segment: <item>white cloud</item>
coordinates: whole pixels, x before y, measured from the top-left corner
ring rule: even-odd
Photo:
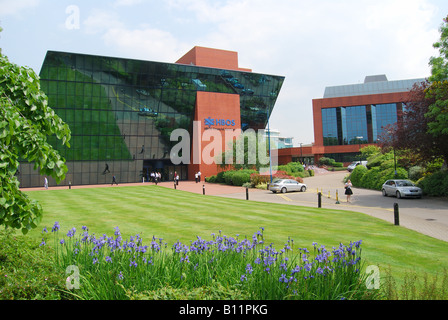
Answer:
[[[103,38],[107,46],[108,45],[114,47],[120,52],[131,58],[155,61],[174,62],[181,57],[180,52],[186,48],[172,35],[168,32],[161,30],[147,27],[142,29],[136,29],[132,30],[124,28],[114,28],[110,29],[104,34]]]
[[[144,1],[142,0],[116,0],[113,5],[114,7],[127,6],[132,6],[138,4],[140,4]]]
[[[94,10],[83,22],[83,30],[88,34],[100,34],[107,33],[109,30],[123,27],[123,24],[119,18],[117,14],[102,10]]]
[[[30,9],[35,7],[39,5],[39,0],[17,0],[13,1],[9,0],[0,0],[1,15],[16,15],[23,11],[27,9]]]

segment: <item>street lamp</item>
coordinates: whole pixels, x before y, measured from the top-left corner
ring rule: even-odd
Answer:
[[[359,149],[360,154],[359,157],[360,162],[362,160],[361,157],[361,153],[360,148],[361,150],[361,141],[362,143],[363,136],[357,136],[356,139],[358,139]]]
[[[270,175],[270,182],[272,185],[272,164],[271,153],[270,136],[269,119],[269,108],[267,108],[266,112],[267,120],[268,138],[269,156]]]

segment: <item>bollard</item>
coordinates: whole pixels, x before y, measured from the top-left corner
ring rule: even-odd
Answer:
[[[203,195],[205,195],[205,185],[203,185]]]
[[[321,202],[322,194],[320,191],[318,194],[318,208],[321,208]]]
[[[69,189],[71,189],[71,181],[69,181]]]
[[[246,200],[249,200],[249,194],[248,187],[246,187]]]
[[[398,203],[394,203],[394,224],[398,226],[399,224],[399,207]]]
[[[339,200],[338,199],[338,190],[336,190],[336,204],[340,204]]]

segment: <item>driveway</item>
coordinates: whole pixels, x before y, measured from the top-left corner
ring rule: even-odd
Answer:
[[[408,228],[441,240],[448,241],[448,199],[444,198],[438,198],[424,197],[421,199],[398,199],[394,197],[384,197],[380,191],[356,188],[353,188],[353,193],[350,204],[346,200],[343,178],[349,173],[347,171],[337,172],[328,172],[322,171],[313,177],[305,178],[304,181],[307,185],[307,191],[282,194],[273,194],[272,192],[252,189],[249,190],[249,200],[287,204],[292,205],[318,207],[318,192],[321,192],[321,208],[347,210],[359,212],[394,223],[394,203],[398,204],[400,226]],[[230,193],[220,194],[220,196],[239,199],[246,199],[246,193],[239,191],[234,193]]]

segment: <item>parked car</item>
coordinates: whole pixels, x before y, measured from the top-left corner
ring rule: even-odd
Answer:
[[[347,168],[347,169],[349,172],[353,171],[356,166],[361,165],[362,165],[366,167],[367,163],[367,161],[355,161],[351,163]]]
[[[422,196],[422,189],[414,185],[411,181],[407,180],[387,180],[382,187],[382,192],[383,196],[389,196],[387,195],[395,196],[398,198],[406,197],[410,197],[421,198]]]
[[[273,183],[269,185],[269,190],[273,192],[273,193],[280,192],[284,193],[288,192],[297,191],[305,192],[307,187],[306,188],[306,184],[304,184],[292,179],[277,179],[273,181]]]

